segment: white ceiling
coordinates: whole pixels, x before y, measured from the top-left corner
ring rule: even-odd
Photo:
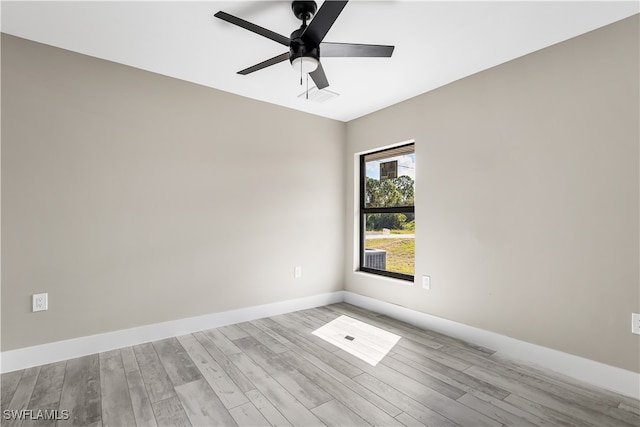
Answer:
[[[140,2],[48,1],[2,1],[1,18],[2,32],[271,103],[343,121],[348,121],[486,69],[638,13],[640,4],[635,0],[627,1],[398,1],[350,1],[327,35],[324,41],[396,45],[392,58],[324,58],[322,62],[330,84],[329,90],[339,93],[339,97],[320,104],[297,98],[305,89],[287,61],[246,76],[235,74],[240,70],[286,51],[282,45],[213,17],[214,12],[222,10],[287,36],[301,24],[291,13],[290,2],[254,1],[204,1],[192,2],[144,1]]]

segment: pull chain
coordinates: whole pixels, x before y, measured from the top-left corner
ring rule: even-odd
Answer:
[[[308,101],[309,97],[309,74],[307,74],[306,83],[306,98]]]

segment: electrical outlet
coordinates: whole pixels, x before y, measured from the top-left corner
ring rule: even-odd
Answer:
[[[430,290],[431,288],[431,281],[430,276],[426,275],[423,275],[422,278],[422,287],[425,289]]]
[[[42,311],[48,310],[48,293],[43,293],[39,294],[34,294],[32,300],[32,310],[33,312]]]
[[[302,270],[301,266],[296,266],[294,269],[294,278],[300,278],[302,275]]]
[[[632,333],[640,335],[640,313],[632,313]]]

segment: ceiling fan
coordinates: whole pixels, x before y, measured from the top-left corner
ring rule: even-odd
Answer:
[[[395,46],[362,44],[323,42],[324,38],[346,5],[348,1],[340,1],[326,0],[318,11],[316,1],[292,1],[292,8],[294,15],[303,22],[301,27],[291,33],[289,38],[229,14],[222,11],[218,12],[213,16],[258,34],[289,47],[289,51],[242,70],[237,74],[246,75],[284,61],[289,60],[295,70],[300,72],[302,84],[302,74],[309,74],[318,89],[327,88],[329,84],[319,57],[391,57]]]

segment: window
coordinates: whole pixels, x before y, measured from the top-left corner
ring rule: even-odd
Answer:
[[[360,271],[413,281],[415,257],[415,211],[414,207],[415,173],[415,160],[414,143],[372,153],[365,154],[360,157]]]

